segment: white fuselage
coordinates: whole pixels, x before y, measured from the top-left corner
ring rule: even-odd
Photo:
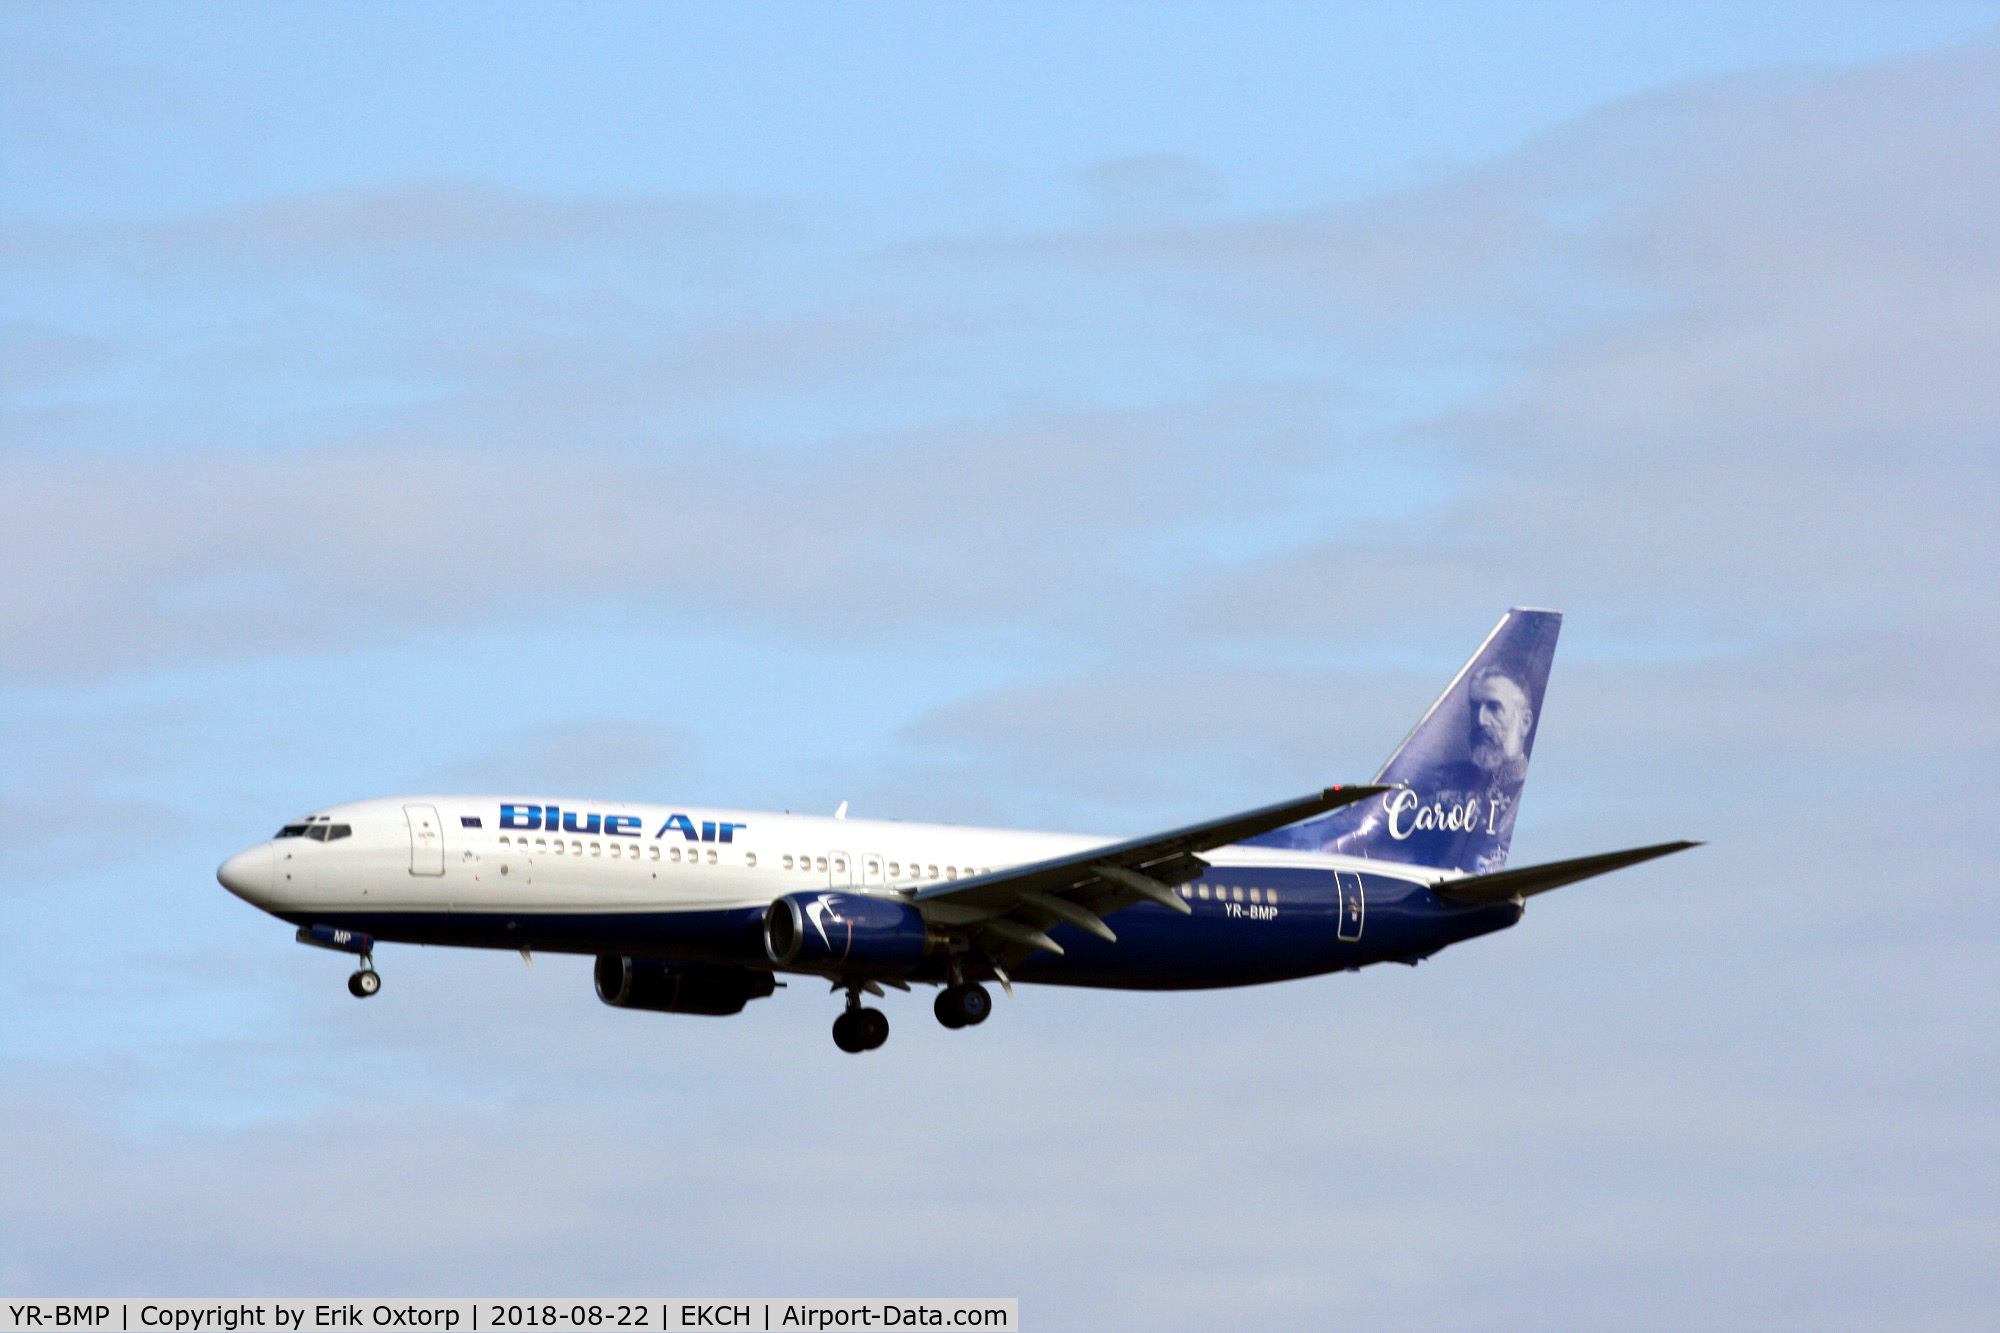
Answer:
[[[307,831],[274,838],[229,858],[220,875],[226,887],[261,908],[292,919],[323,912],[482,912],[557,913],[693,911],[763,906],[779,896],[819,887],[890,895],[1109,844],[1098,836],[649,804],[555,799],[518,801],[486,796],[424,795],[335,805],[286,827]],[[1335,868],[1357,864],[1346,858],[1269,848],[1236,846],[1203,854],[1214,865]],[[534,810],[505,828],[496,810]],[[554,808],[565,815],[554,828],[542,827],[541,812]],[[314,828],[349,828],[331,841],[310,835]]]

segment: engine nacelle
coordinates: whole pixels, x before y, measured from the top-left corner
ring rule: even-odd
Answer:
[[[767,954],[775,965],[818,969],[848,967],[895,971],[914,971],[931,945],[923,914],[903,900],[833,891],[798,893],[774,900],[764,915],[764,935]]]
[[[738,1014],[750,1000],[771,996],[776,984],[771,972],[721,965],[608,956],[597,957],[594,972],[596,990],[603,1003],[622,1008],[716,1016]]]

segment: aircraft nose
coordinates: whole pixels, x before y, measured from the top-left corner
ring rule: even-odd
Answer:
[[[259,905],[270,896],[274,874],[274,852],[268,842],[233,855],[224,861],[217,871],[218,881],[231,892],[251,903]]]

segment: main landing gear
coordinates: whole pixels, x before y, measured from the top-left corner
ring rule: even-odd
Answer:
[[[353,996],[365,999],[373,996],[380,991],[382,983],[380,976],[374,969],[372,957],[363,955],[361,968],[352,974],[348,980],[348,989]]]
[[[948,986],[938,994],[934,1003],[934,1012],[939,1022],[949,1030],[978,1025],[988,1017],[992,1009],[991,994],[980,984],[962,982]]]
[[[834,1044],[850,1055],[859,1055],[864,1051],[873,1051],[888,1039],[888,1016],[878,1009],[862,1009],[862,988],[882,996],[882,988],[871,981],[849,981],[848,986],[848,1009],[834,1021]],[[833,989],[840,990],[840,983],[836,982]]]
[[[878,1048],[885,1043],[889,1034],[889,1021],[880,1010],[860,1005],[860,988],[849,988],[846,1011],[835,1020],[832,1030],[835,1043],[844,1052],[857,1053]]]
[[[832,1031],[836,1045],[844,1052],[855,1053],[876,1049],[886,1042],[889,1032],[889,1021],[881,1011],[861,1004],[861,993],[865,989],[878,995],[882,993],[878,984],[867,980],[842,982],[837,980],[834,988],[847,987],[846,1009],[834,1022]],[[992,997],[983,985],[965,980],[962,971],[953,968],[954,980],[939,993],[933,1006],[939,1022],[949,1030],[979,1025],[992,1011]]]

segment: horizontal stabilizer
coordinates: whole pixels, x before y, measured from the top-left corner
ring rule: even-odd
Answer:
[[[1461,903],[1490,904],[1530,896],[1703,844],[1698,841],[1678,841],[1669,843],[1594,855],[1487,874],[1434,882],[1431,889],[1441,897]]]

